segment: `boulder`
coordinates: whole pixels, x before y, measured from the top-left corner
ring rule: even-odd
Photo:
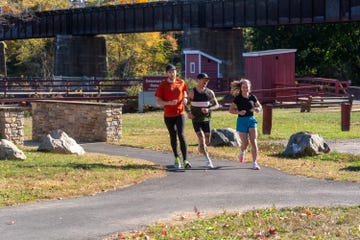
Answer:
[[[38,148],[38,151],[44,151],[57,153],[74,154],[81,155],[85,153],[84,149],[72,138],[68,136],[65,132],[59,129],[58,130],[54,130],[49,133],[48,135],[43,138]]]
[[[16,145],[10,141],[5,139],[1,139],[0,144],[0,159],[3,160],[25,160],[26,158],[26,157],[22,150],[18,149]]]
[[[221,129],[214,129],[211,131],[211,135],[210,146],[239,146],[241,145],[241,141],[239,136],[236,130],[229,128],[223,128]]]
[[[292,135],[291,136],[289,140],[286,148],[282,155],[296,157],[311,156],[318,155],[321,153],[326,153],[330,152],[330,149],[328,145],[324,140],[322,137],[317,134],[315,134],[307,132],[299,132]]]

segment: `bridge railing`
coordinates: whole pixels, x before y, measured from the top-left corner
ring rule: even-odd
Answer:
[[[78,95],[114,95],[125,94],[126,88],[143,83],[142,82],[142,78],[120,79],[89,78],[81,77],[56,77],[48,79],[10,77],[12,78],[0,78],[0,94],[4,97],[20,95],[21,96],[27,95],[31,96],[36,95],[42,96],[57,95],[65,96]]]

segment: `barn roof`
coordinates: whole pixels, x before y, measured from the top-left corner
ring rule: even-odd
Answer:
[[[297,51],[297,49],[275,49],[271,50],[259,51],[243,53],[243,56],[246,57],[253,57],[269,55],[277,54],[292,53]]]
[[[219,59],[214,57],[199,50],[183,50],[183,53],[186,54],[197,54],[201,55],[218,63],[219,64],[221,64],[222,61]]]

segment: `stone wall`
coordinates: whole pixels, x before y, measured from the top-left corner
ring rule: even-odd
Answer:
[[[21,144],[21,146],[24,142],[24,112],[22,108],[20,107],[7,107],[3,106],[1,107],[0,108],[0,138],[8,140],[14,143],[15,144]]]
[[[92,142],[96,141],[109,142],[120,142],[122,135],[122,104],[86,102],[66,101],[34,101],[32,104],[32,114],[33,118],[32,127],[32,141],[39,141],[52,130],[61,129],[78,142]]]

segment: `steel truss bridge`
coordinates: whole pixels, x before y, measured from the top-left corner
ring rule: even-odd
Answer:
[[[5,40],[54,37],[58,35],[89,35],[146,32],[180,31],[192,28],[205,28],[216,29],[250,27],[277,25],[350,22],[360,21],[360,0],[197,0],[189,1],[166,1],[97,7],[77,8],[61,10],[37,12],[27,19],[3,16],[7,21],[0,26],[0,41]]]

